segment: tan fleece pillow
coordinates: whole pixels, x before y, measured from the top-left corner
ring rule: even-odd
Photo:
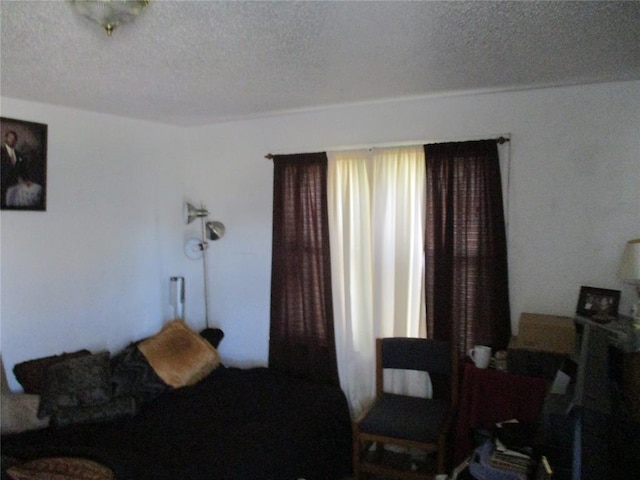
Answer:
[[[184,320],[178,319],[168,323],[155,335],[140,342],[138,348],[147,360],[156,373],[164,382],[172,387],[177,388],[194,384],[201,380],[214,370],[220,363],[218,352],[211,344],[187,326]]]
[[[33,460],[23,464],[10,467],[7,471],[9,478],[16,480],[115,480],[116,478],[112,470],[103,465],[91,460],[83,458],[65,457],[52,457]]]

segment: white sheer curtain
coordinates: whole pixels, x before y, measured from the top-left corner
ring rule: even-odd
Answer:
[[[393,336],[426,337],[426,324],[424,316],[423,269],[424,190],[425,186],[424,151],[422,146],[407,147],[328,153],[328,194],[334,309],[334,322],[338,367],[341,385],[348,398],[353,414],[357,415],[375,395],[375,338]],[[428,394],[428,381],[421,379],[393,376],[393,391],[407,391]]]

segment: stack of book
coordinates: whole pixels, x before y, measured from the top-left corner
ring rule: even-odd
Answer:
[[[530,472],[533,465],[531,455],[507,448],[500,440],[496,439],[495,443],[495,447],[489,458],[489,463],[492,467],[526,475]]]
[[[470,460],[469,471],[473,477],[479,480],[526,480],[533,472],[535,464],[532,458],[532,449],[529,443],[531,441],[532,435],[529,427],[513,421],[496,424],[492,441],[488,441],[476,449]]]

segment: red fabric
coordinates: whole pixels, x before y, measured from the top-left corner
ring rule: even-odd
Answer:
[[[455,437],[454,460],[456,464],[465,459],[473,449],[473,431],[477,429],[492,429],[496,422],[514,419],[524,423],[533,423],[537,421],[546,395],[548,384],[546,379],[511,374],[491,369],[479,369],[470,363],[466,363],[461,390]]]
[[[425,279],[427,331],[430,338],[451,341],[460,359],[476,344],[488,345],[497,350],[506,348],[511,338],[506,232],[504,217],[499,157],[495,139],[476,141],[433,144],[425,145],[426,182]]]
[[[333,385],[339,385],[334,334],[330,255],[328,225],[327,180],[328,163],[326,153],[308,153],[310,154],[278,155],[274,157],[274,181],[272,259],[269,366],[295,376]]]

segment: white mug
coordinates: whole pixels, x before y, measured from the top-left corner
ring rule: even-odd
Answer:
[[[468,351],[469,356],[475,364],[477,368],[485,369],[489,366],[491,357],[491,348],[487,346],[478,345]]]

